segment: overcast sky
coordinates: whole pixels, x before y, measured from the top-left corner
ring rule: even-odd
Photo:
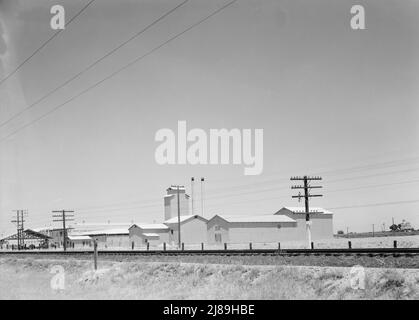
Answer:
[[[393,216],[398,222],[405,218],[419,228],[419,58],[419,1],[239,0],[220,13],[54,112],[0,142],[0,234],[11,232],[14,227],[10,222],[13,209],[29,209],[26,227],[38,227],[51,224],[51,210],[74,209],[77,221],[104,222],[161,222],[163,218],[163,196],[169,184],[185,184],[189,190],[191,176],[206,178],[205,217],[216,214],[270,214],[285,206],[304,205],[292,198],[290,175],[321,174],[324,197],[313,200],[312,205],[333,210],[335,230],[371,231],[373,223],[379,231],[383,222],[388,227]],[[61,33],[10,77],[0,85],[0,124],[22,110],[180,3],[182,0],[96,0]],[[178,120],[186,120],[189,128],[264,129],[264,170],[261,176],[243,176],[243,165],[189,165],[159,166],[154,159],[156,131],[162,128],[176,129]],[[6,125],[0,127],[0,139],[38,118],[132,60],[142,55],[229,2],[225,0],[191,0],[182,7],[91,70]],[[58,3],[64,5],[68,21],[86,4],[88,0],[0,0],[0,79],[4,78],[56,32],[50,28],[50,6]],[[365,6],[367,30],[350,29],[350,6],[361,3]]]

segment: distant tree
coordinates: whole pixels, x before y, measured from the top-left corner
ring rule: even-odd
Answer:
[[[338,231],[337,232],[338,235],[343,235],[344,233],[344,231],[342,230],[340,230]]]
[[[394,224],[389,227],[391,231],[397,231],[401,229],[401,225]]]

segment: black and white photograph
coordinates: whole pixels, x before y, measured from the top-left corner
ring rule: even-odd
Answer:
[[[149,300],[154,319],[227,318],[234,316],[253,319],[262,313],[262,301],[318,300],[419,300],[419,0],[0,0],[0,300]]]

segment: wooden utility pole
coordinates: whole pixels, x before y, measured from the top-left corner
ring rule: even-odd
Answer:
[[[63,248],[65,252],[67,248],[67,232],[66,221],[74,221],[74,215],[70,214],[69,216],[68,213],[74,213],[74,211],[66,210],[57,210],[55,211],[51,211],[54,213],[61,213],[58,215],[53,215],[53,218],[60,218],[56,220],[52,220],[55,222],[62,222],[63,230]]]
[[[98,240],[94,239],[94,268],[96,272],[97,268],[97,262],[98,254],[97,245],[98,247],[97,241]]]
[[[304,195],[301,195],[301,191],[297,196],[292,196],[292,198],[298,198],[299,202],[303,197],[305,200],[305,212],[306,226],[308,242],[308,248],[311,248],[311,224],[310,217],[309,202],[309,198],[314,197],[323,197],[319,194],[310,194],[310,189],[321,188],[323,186],[311,186],[310,181],[322,180],[322,177],[314,177],[304,176],[302,177],[291,177],[290,180],[293,181],[302,181],[305,183],[302,185],[297,185],[291,186],[291,189],[304,189]]]

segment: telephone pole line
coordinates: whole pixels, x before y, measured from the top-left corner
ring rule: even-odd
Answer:
[[[16,211],[16,220],[13,220],[10,222],[15,223],[16,223],[17,229],[17,246],[18,250],[20,250],[24,248],[24,224],[25,220],[24,219],[24,215],[28,213],[27,212],[26,210],[14,210],[15,213]]]
[[[63,248],[65,252],[67,248],[67,234],[66,221],[74,221],[74,215],[72,215],[71,213],[74,213],[74,211],[66,210],[54,210],[56,211],[52,211],[52,213],[60,213],[57,215],[53,215],[53,218],[60,218],[56,220],[53,220],[53,222],[62,222],[63,226]],[[70,216],[67,214],[70,213]]]
[[[317,176],[315,177],[304,176],[302,177],[297,176],[289,178],[292,181],[303,181],[303,185],[295,185],[291,186],[291,189],[304,189],[304,195],[301,195],[300,191],[298,195],[291,197],[294,198],[298,198],[299,202],[301,201],[301,197],[305,199],[305,214],[306,226],[308,241],[308,248],[311,248],[311,224],[310,217],[309,202],[309,198],[316,197],[321,197],[324,195],[318,194],[310,194],[310,190],[313,189],[322,188],[322,186],[311,186],[310,183],[312,181],[318,181],[323,179]]]

